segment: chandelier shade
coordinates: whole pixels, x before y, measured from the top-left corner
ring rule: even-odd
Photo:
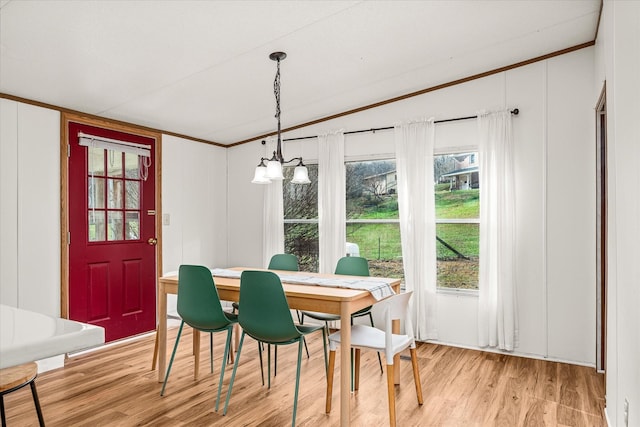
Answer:
[[[252,183],[257,184],[269,184],[271,183],[271,179],[270,179],[266,176],[267,174],[267,167],[264,163],[264,161],[261,161],[259,165],[256,167],[253,180],[252,179]]]
[[[286,53],[282,52],[274,52],[269,55],[270,59],[277,62],[277,70],[274,82],[274,93],[276,101],[277,137],[277,145],[272,157],[270,159],[262,157],[258,166],[256,167],[252,183],[261,184],[268,184],[275,181],[284,179],[283,172],[283,165],[297,160],[298,163],[294,171],[294,175],[291,182],[295,184],[306,184],[310,183],[307,169],[302,160],[302,157],[298,157],[287,160],[284,159],[282,152],[281,124],[280,117],[281,113],[280,106],[280,62],[286,58]],[[265,145],[265,140],[261,142]]]

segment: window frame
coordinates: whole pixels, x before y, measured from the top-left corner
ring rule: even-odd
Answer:
[[[433,156],[434,157],[467,153],[472,153],[475,157],[476,162],[479,162],[479,146],[475,145],[468,145],[470,146],[441,147],[434,149]],[[479,284],[477,289],[457,288],[442,287],[438,285],[436,287],[436,292],[442,294],[446,294],[458,296],[467,296],[478,297],[479,293]],[[480,210],[478,213],[478,218],[456,218],[436,219],[435,221],[436,225],[441,224],[476,224],[480,225]],[[480,257],[478,253],[478,262]]]

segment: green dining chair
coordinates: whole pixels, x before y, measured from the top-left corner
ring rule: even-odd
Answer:
[[[370,276],[370,273],[367,258],[348,256],[339,259],[335,269],[335,274],[355,276]],[[301,316],[300,323],[304,323],[305,316],[318,320],[323,321],[328,333],[328,321],[340,321],[340,316],[333,314],[317,312],[302,311]],[[375,327],[371,310],[373,306],[369,306],[356,312],[351,315],[351,325],[354,318],[368,316],[371,326]],[[383,368],[380,354],[378,353],[379,364],[381,372],[383,372]]]
[[[269,270],[296,271],[299,271],[298,259],[295,255],[283,253],[284,254],[276,254],[271,257],[268,267]]]
[[[271,258],[268,267],[269,270],[291,271],[299,271],[298,257],[296,255],[283,253],[281,254],[274,254]],[[262,352],[262,344],[258,342],[259,350],[259,358],[261,371],[262,385],[264,385],[264,374]],[[274,376],[277,376],[277,345],[274,350]],[[238,302],[233,302],[232,305],[234,313],[238,312],[239,306]],[[308,358],[310,357],[307,345],[305,339],[304,344],[306,353]],[[297,310],[298,321],[301,322],[301,315]],[[270,345],[268,345],[268,357],[270,362]],[[268,382],[270,386],[270,380]]]
[[[226,363],[231,345],[232,330],[234,325],[238,322],[237,315],[223,311],[211,271],[207,267],[195,265],[181,265],[179,269],[179,281],[177,299],[177,310],[182,320],[177,335],[174,347],[160,394],[163,396],[185,323],[195,330],[212,333],[226,331],[227,335],[221,369],[215,406],[215,410],[218,409]]]
[[[248,335],[258,341],[277,346],[298,343],[298,353],[292,421],[292,426],[295,426],[303,342],[305,335],[321,330],[325,361],[325,373],[328,368],[325,330],[323,326],[295,325],[290,310],[280,278],[271,271],[253,271],[247,270],[242,272],[240,286],[240,301],[241,309],[238,316],[239,323],[243,330],[240,341],[228,389],[223,415],[227,412],[229,401],[231,396],[237,368],[240,360],[244,338]]]

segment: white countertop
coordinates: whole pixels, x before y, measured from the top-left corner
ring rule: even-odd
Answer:
[[[101,327],[75,321],[60,318],[0,304],[0,369],[91,347],[104,343],[104,329]]]

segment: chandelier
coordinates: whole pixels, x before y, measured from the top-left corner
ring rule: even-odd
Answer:
[[[298,163],[294,170],[294,174],[291,182],[295,184],[306,184],[310,183],[307,167],[303,164],[302,157],[296,157],[285,161],[282,152],[281,126],[280,115],[281,117],[280,102],[280,62],[286,58],[286,53],[282,52],[274,52],[269,55],[270,59],[277,62],[277,70],[274,81],[274,92],[276,103],[277,135],[277,145],[272,157],[270,159],[262,157],[259,164],[256,168],[252,183],[259,184],[268,184],[276,180],[283,180],[283,164],[291,163],[297,160]]]

